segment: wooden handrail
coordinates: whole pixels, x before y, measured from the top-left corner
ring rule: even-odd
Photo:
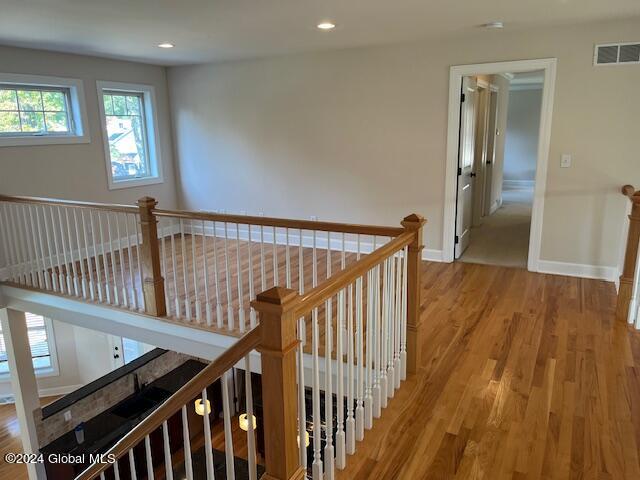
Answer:
[[[251,351],[259,346],[262,338],[261,328],[259,324],[240,339],[186,384],[110,449],[105,453],[114,455],[116,459],[120,459],[131,449],[140,443],[148,435],[161,426],[163,422],[173,415],[207,387],[218,379]],[[108,463],[94,463],[83,472],[74,480],[91,480],[112,466]]]
[[[158,209],[154,209],[153,214],[159,217],[166,217],[245,224],[297,229],[336,232],[356,234],[371,235],[394,237],[401,235],[405,230],[401,227],[396,227],[352,224],[333,222],[324,222],[309,220],[301,220],[270,217],[238,215],[228,214],[221,214],[210,212],[197,212],[174,210]]]
[[[619,286],[616,313],[617,318],[622,321],[627,321],[635,271],[638,267],[636,264],[638,248],[638,244],[640,240],[640,191],[638,191],[631,185],[626,185],[621,188],[621,193],[625,196],[629,198],[632,203],[631,212],[629,216],[629,224],[628,235],[626,241],[625,255],[622,273],[619,280]]]
[[[124,213],[138,213],[138,207],[130,205],[100,203],[81,201],[74,201],[59,199],[39,197],[19,196],[0,195],[0,201],[16,203],[22,203],[46,205],[96,209]]]
[[[330,298],[349,285],[376,265],[413,242],[415,236],[414,232],[404,232],[393,240],[378,248],[373,252],[368,254],[345,269],[335,274],[305,294],[301,296],[294,310],[296,316],[302,316],[308,314],[311,310],[320,305],[326,300]]]

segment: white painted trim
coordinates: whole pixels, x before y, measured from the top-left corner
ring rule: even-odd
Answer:
[[[82,144],[91,142],[89,130],[83,81],[79,79],[59,77],[9,73],[0,73],[0,83],[40,86],[61,87],[69,89],[70,101],[70,114],[73,120],[74,128],[74,134],[4,137],[0,137],[0,147],[29,146],[60,144]]]
[[[613,266],[602,266],[570,263],[546,260],[539,260],[538,265],[538,272],[543,273],[576,277],[585,278],[597,279],[615,282],[617,275],[617,267]]]
[[[544,70],[545,78],[542,99],[535,186],[529,246],[528,269],[535,272],[539,270],[545,192],[554,98],[557,59],[553,58],[539,59],[455,66],[451,67],[449,85],[447,149],[444,208],[443,235],[443,261],[452,262],[454,258],[454,250],[458,148],[460,109],[459,108],[460,97],[459,92],[463,76],[483,74],[501,74],[522,72],[534,70]]]
[[[508,189],[516,190],[523,189],[533,189],[535,186],[535,180],[503,180],[503,190]]]
[[[543,84],[541,83],[523,83],[519,84],[511,84],[509,88],[509,91],[515,91],[536,90],[542,90],[543,88]]]
[[[429,249],[424,248],[422,252],[422,260],[426,261],[441,262],[443,261],[443,250]]]
[[[155,87],[151,85],[103,81],[96,81],[100,118],[103,140],[108,183],[108,188],[111,190],[163,183],[163,174],[157,113]],[[114,181],[112,176],[110,154],[103,97],[103,90],[119,90],[125,92],[134,92],[143,94],[144,98],[145,122],[147,137],[149,160],[149,167],[151,171],[151,175],[147,177],[120,181]]]

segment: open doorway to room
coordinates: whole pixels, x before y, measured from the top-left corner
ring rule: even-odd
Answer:
[[[470,66],[452,68],[452,81],[458,81],[457,104],[452,99],[454,84],[450,90],[450,107],[457,110],[457,118],[450,112],[447,180],[452,180],[453,186],[447,184],[447,191],[454,194],[446,199],[454,205],[453,215],[445,206],[445,226],[450,225],[454,231],[450,243],[450,260],[527,268],[537,271],[541,232],[542,203],[544,199],[544,184],[548,151],[548,129],[550,122],[555,61],[551,60],[542,68],[545,61],[506,62],[497,66],[494,72],[490,72],[486,63],[475,74]],[[445,232],[444,244],[447,261],[448,234]],[[508,64],[516,64],[513,71],[504,70]],[[453,138],[458,141],[454,153],[451,148]],[[459,72],[455,79],[453,73],[455,68],[466,70]],[[455,160],[453,179],[450,170]]]

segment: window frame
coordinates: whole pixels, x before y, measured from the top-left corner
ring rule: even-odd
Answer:
[[[48,367],[38,368],[33,367],[36,378],[43,378],[59,376],[59,367],[53,323],[51,319],[42,315],[34,314],[40,316],[44,319],[44,323],[49,351],[50,363],[52,364]],[[5,382],[10,381],[11,376],[11,372],[0,373],[0,382]],[[4,332],[0,332],[0,335],[4,335]],[[32,363],[33,361],[33,355],[32,357]]]
[[[82,80],[69,78],[22,74],[0,73],[0,85],[6,85],[19,89],[46,90],[47,88],[66,91],[67,113],[69,120],[70,133],[57,133],[43,134],[39,132],[30,133],[22,132],[0,134],[0,147],[30,146],[60,144],[71,144],[90,143],[90,139],[83,84]]]
[[[109,190],[135,187],[163,183],[163,175],[158,128],[155,89],[152,85],[127,83],[107,81],[96,81],[97,92],[105,158],[105,163]],[[146,139],[147,158],[149,175],[144,177],[136,177],[118,180],[113,178],[109,142],[104,104],[104,95],[113,93],[134,94],[142,96],[143,110],[142,115],[143,129]]]

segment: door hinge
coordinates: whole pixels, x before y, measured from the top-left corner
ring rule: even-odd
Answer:
[[[455,238],[455,244],[458,244],[459,242],[459,236],[456,235]]]
[[[460,167],[458,167],[457,175],[460,176],[462,173],[462,168]]]
[[[461,93],[461,102],[465,102],[466,98],[466,94],[465,93]]]

